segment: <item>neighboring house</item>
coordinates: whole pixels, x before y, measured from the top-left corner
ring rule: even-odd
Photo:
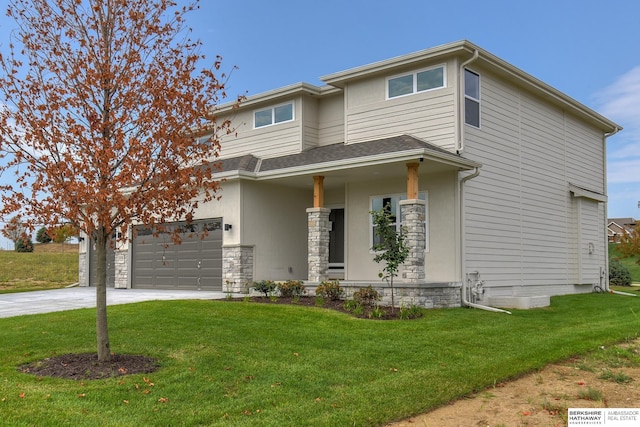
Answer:
[[[632,218],[609,218],[608,221],[607,231],[608,235],[608,241],[611,243],[619,243],[623,235],[630,235],[636,225],[636,220]]]
[[[321,77],[325,86],[300,83],[249,97],[239,109],[221,105],[219,117],[232,117],[238,137],[224,137],[221,148],[222,199],[200,207],[194,221],[185,232],[205,227],[210,231],[206,239],[187,239],[183,246],[166,246],[168,239],[142,231],[131,243],[112,254],[110,281],[118,288],[224,289],[243,292],[252,281],[301,279],[309,289],[323,280],[339,278],[344,287],[373,285],[390,292],[378,275],[382,266],[375,263],[371,249],[375,233],[369,211],[388,205],[394,213],[397,227],[406,226],[412,252],[395,284],[399,303],[436,307],[458,306],[468,303],[509,307],[530,307],[548,304],[551,295],[591,292],[595,285],[606,287],[608,269],[605,166],[606,138],[621,129],[617,124],[472,43],[460,41]],[[81,285],[90,284],[91,251],[81,247]]]

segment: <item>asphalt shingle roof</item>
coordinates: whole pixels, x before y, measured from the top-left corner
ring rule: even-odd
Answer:
[[[341,143],[318,147],[294,154],[264,159],[260,162],[254,155],[248,155],[226,159],[220,161],[222,171],[231,171],[235,170],[257,172],[271,171],[309,165],[316,165],[343,160],[372,156],[418,149],[422,149],[436,153],[462,158],[438,146],[423,141],[409,135],[402,135],[370,141],[345,145]]]

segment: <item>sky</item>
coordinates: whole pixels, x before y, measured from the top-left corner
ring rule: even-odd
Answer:
[[[251,95],[300,82],[322,85],[321,76],[451,42],[466,39],[561,91],[622,126],[624,130],[607,140],[608,217],[640,217],[640,33],[638,22],[640,15],[640,0],[458,0],[454,2],[427,0],[326,0],[320,1],[298,0],[201,0],[200,9],[187,17],[195,37],[203,42],[203,53],[213,62],[217,54],[223,57],[223,70],[232,71],[228,89],[230,97],[245,93]],[[13,23],[2,14],[0,18],[0,50],[6,48],[6,40]],[[7,242],[0,239],[0,247],[7,249]],[[7,0],[0,0],[0,9],[4,9]]]

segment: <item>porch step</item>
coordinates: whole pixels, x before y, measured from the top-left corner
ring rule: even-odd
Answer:
[[[496,296],[488,298],[488,305],[497,307],[506,308],[527,309],[541,307],[545,307],[550,305],[550,296],[546,295],[540,296],[524,296],[520,297],[514,296]]]

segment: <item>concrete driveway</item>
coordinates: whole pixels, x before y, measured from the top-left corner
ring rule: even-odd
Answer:
[[[92,308],[96,306],[96,292],[94,287],[74,287],[61,289],[18,293],[0,294],[0,318],[77,309],[82,308]],[[107,288],[107,306],[154,300],[205,299],[223,299],[228,295],[222,292],[204,291],[160,290],[122,289]]]

